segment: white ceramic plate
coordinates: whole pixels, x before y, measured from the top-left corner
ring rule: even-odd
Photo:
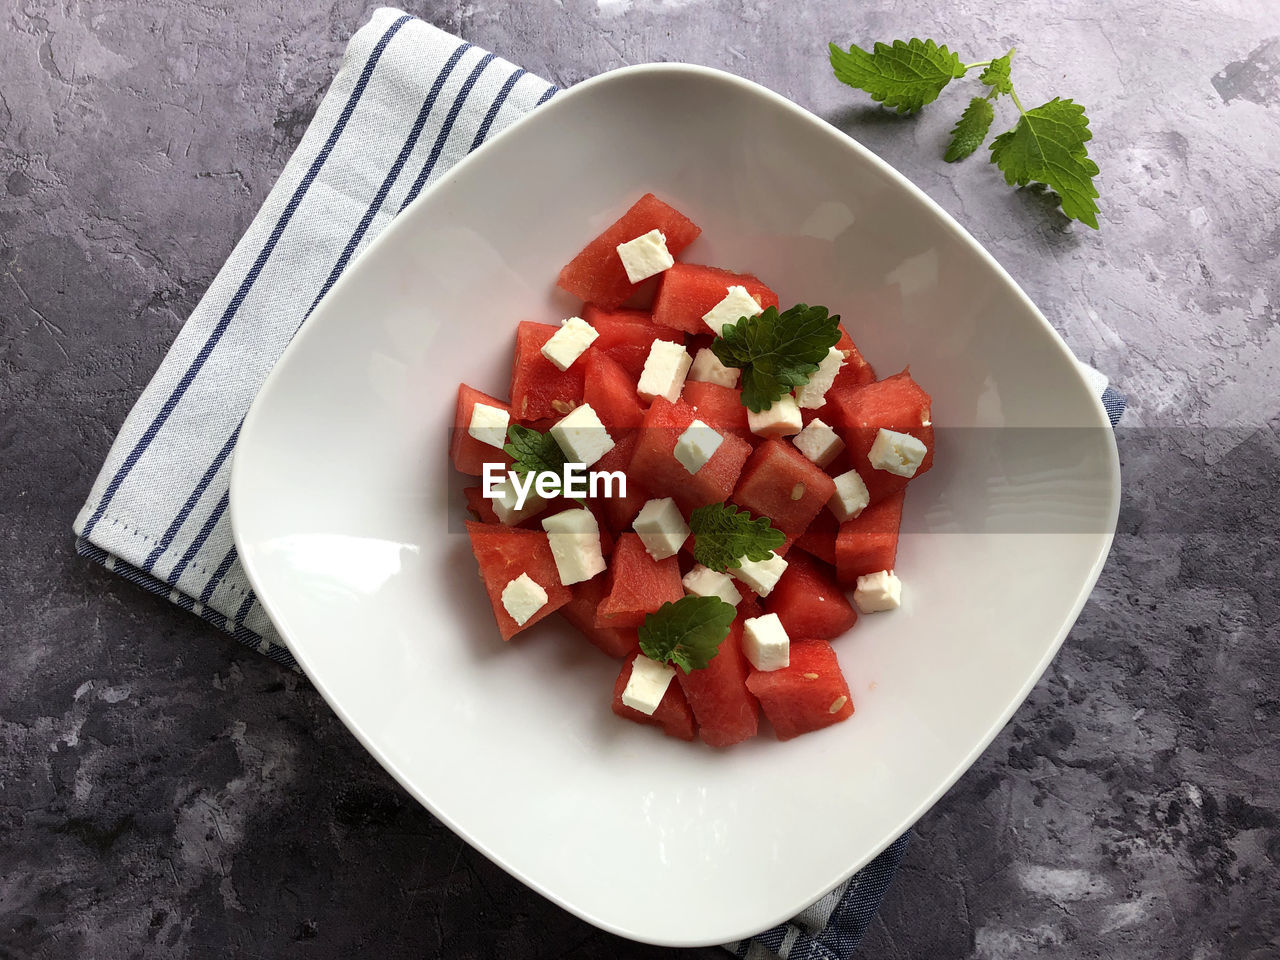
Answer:
[[[398,218],[344,274],[285,353],[250,411],[235,458],[231,498],[237,546],[259,597],[308,675],[353,733],[410,792],[468,842],[533,888],[595,925],[638,940],[685,947],[736,940],[788,918],[867,862],[921,815],[964,772],[1022,701],[1066,635],[1100,572],[1113,534],[1119,491],[1117,452],[1105,415],[1061,340],[1004,271],[925,195],[851,139],[772,92],[722,72],[682,65],[650,65],[608,73],[562,94],[461,163]],[[843,314],[856,342],[884,376],[907,365],[934,397],[938,465],[911,487],[898,563],[907,596],[902,611],[865,618],[836,645],[858,712],[849,722],[787,743],[762,738],[719,752],[614,718],[609,702],[617,667],[555,617],[508,646],[500,642],[461,525],[462,501],[445,452],[458,380],[505,397],[517,320],[557,321],[578,306],[552,287],[560,265],[648,189],[691,216],[705,232],[683,258],[759,273],[788,302],[822,303]]]

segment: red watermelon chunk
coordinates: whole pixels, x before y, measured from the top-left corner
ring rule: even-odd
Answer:
[[[465,384],[459,384],[454,423],[450,437],[450,458],[456,469],[465,474],[476,476],[482,475],[484,462],[508,464],[512,459],[502,451],[471,436],[468,431],[474,406],[478,402],[493,406],[510,413],[510,408],[508,404]]]
[[[658,561],[649,556],[637,534],[631,532],[621,534],[615,546],[610,569],[613,575],[613,583],[609,593],[597,607],[596,626],[617,628],[641,626],[647,613],[655,612],[666,602],[675,602],[684,595],[678,563],[675,556]]]
[[[849,690],[831,645],[825,640],[808,639],[791,641],[789,666],[778,670],[765,672],[752,670],[746,682],[748,688],[758,699],[779,740],[786,740],[842,721],[853,715],[854,709]]]
[[[858,577],[884,570],[894,570],[905,492],[899,491],[867,507],[856,517],[840,525],[835,544],[835,562],[838,582],[853,587]]]
[[[806,529],[795,541],[795,546],[822,561],[833,566],[835,562],[835,542],[839,523],[829,510],[821,510]]]
[[[625,369],[609,356],[589,351],[577,362],[585,363],[583,397],[585,403],[590,405],[607,429],[611,437],[616,437],[623,431],[639,427],[644,418],[646,407],[636,391],[636,381]]]
[[[672,680],[653,715],[647,715],[624,704],[621,698],[631,675],[634,657],[629,657],[624,663],[615,684],[612,705],[613,712],[619,716],[643,724],[659,726],[666,735],[689,741],[694,739],[695,726],[693,714],[678,683]]]
[[[563,268],[559,276],[558,285],[578,297],[605,309],[613,309],[624,303],[639,285],[630,283],[616,247],[657,228],[664,234],[668,251],[675,257],[701,233],[701,229],[681,213],[649,193],[640,198],[627,212],[584,248]]]
[[[516,419],[525,424],[544,419],[559,419],[582,402],[585,364],[576,361],[565,371],[561,371],[541,354],[541,347],[559,330],[557,326],[526,321],[518,324],[510,393],[512,398],[511,408]]]
[[[525,530],[467,521],[466,526],[492,608],[504,641],[531,626],[567,603],[572,598],[569,589],[561,584],[547,535],[540,530]],[[549,600],[522,625],[517,625],[502,603],[502,593],[510,581],[518,577],[525,572],[546,591]]]
[[[836,578],[835,571],[799,552],[788,557],[788,567],[763,603],[766,611],[777,615],[789,636],[823,639],[834,639],[853,627],[857,619],[857,612],[848,600]]]
[[[632,476],[626,475],[626,497],[618,497],[616,485],[612,496],[599,498],[597,504],[599,508],[598,514],[615,536],[629,529],[637,513],[651,497],[646,488]],[[639,439],[639,430],[621,431],[616,435],[610,432],[616,444],[591,469],[598,472],[621,472],[625,475],[629,469],[630,461]]]
[[[697,381],[686,381],[682,391],[682,399],[696,410],[697,418],[722,433],[731,433],[753,443],[757,437],[751,433],[748,422],[747,408],[741,403],[741,390],[712,383]]]
[[[741,285],[765,309],[778,306],[778,296],[754,275],[737,273],[710,266],[678,263],[663,274],[654,303],[653,312],[654,323],[695,334],[702,334],[710,332],[702,317],[726,297],[728,286]]]
[[[727,500],[751,451],[750,444],[736,436],[726,435],[713,456],[696,474],[691,474],[674,456],[675,445],[679,437],[698,416],[690,405],[680,400],[673,404],[660,397],[653,401],[642,424],[637,445],[630,464],[630,476],[638,480],[656,497],[671,496],[686,514],[696,507]]]
[[[851,463],[863,478],[873,503],[905,488],[910,479],[871,467],[867,456],[880,428],[914,435],[926,445],[927,452],[914,477],[921,476],[932,467],[934,452],[934,435],[931,423],[931,397],[911,377],[907,369],[900,373],[834,397],[827,406],[832,416],[831,424],[839,430],[846,444]]]
[[[699,737],[710,746],[719,747],[729,746],[754,736],[758,726],[758,707],[756,699],[746,687],[746,680],[751,668],[741,649],[743,616],[734,619],[729,633],[719,646],[717,653],[706,668],[695,670],[686,675],[681,668],[676,670],[676,678],[697,721]]]
[[[612,628],[595,626],[596,613],[600,604],[607,595],[611,586],[610,575],[606,573],[570,586],[572,598],[558,611],[594,645],[608,655],[615,657],[628,657],[638,651],[638,637],[636,628]]]
[[[497,524],[501,522],[492,508],[492,502],[484,496],[482,487],[465,487],[463,493],[466,499],[468,512],[479,522],[487,524]]]
[[[768,516],[775,528],[796,536],[802,533],[835,492],[834,481],[790,443],[782,440],[770,439],[760,444],[744,467],[733,495],[733,502],[749,510],[754,516]]]
[[[598,336],[587,353],[605,354],[618,363],[637,381],[642,371],[654,340],[681,341],[680,333],[653,324],[647,311],[625,309],[606,311],[588,303],[582,317],[596,329]]]

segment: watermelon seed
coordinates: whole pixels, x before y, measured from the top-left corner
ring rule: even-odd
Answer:
[[[839,711],[847,702],[847,697],[843,696],[839,696],[834,700],[829,708],[829,713],[833,714]]]
[[[806,679],[818,679],[819,675],[816,673],[808,673],[808,672],[801,675]]]
[[[796,483],[791,492],[791,500],[796,501],[801,500],[805,493],[805,483]]]

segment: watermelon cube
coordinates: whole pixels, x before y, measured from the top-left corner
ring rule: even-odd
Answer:
[[[638,285],[631,283],[616,249],[618,245],[634,239],[656,228],[664,234],[668,251],[675,257],[700,234],[701,229],[681,213],[649,193],[640,198],[628,211],[578,253],[561,271],[558,281],[559,286],[582,299],[605,309],[617,308],[629,298]]]
[[[671,496],[686,514],[696,507],[727,500],[751,451],[750,444],[736,436],[726,435],[709,461],[692,475],[675,457],[674,451],[678,438],[698,416],[689,404],[679,400],[673,404],[660,397],[653,401],[644,419],[630,466],[630,477],[640,481],[655,497]]]
[[[624,309],[605,311],[588,303],[582,317],[596,329],[598,335],[588,353],[605,354],[617,362],[636,380],[640,377],[653,342],[659,339],[674,342],[681,342],[680,333],[653,324],[648,311]]]
[[[614,447],[603,456],[591,469],[598,472],[620,472],[626,476],[626,496],[617,496],[618,488],[615,483],[610,497],[601,496],[594,503],[600,509],[596,512],[604,524],[615,536],[629,529],[637,513],[651,497],[646,488],[632,476],[627,475],[632,455],[639,440],[639,430],[630,430],[611,435],[615,441]]]
[[[835,397],[827,405],[833,418],[829,422],[840,431],[847,447],[851,464],[863,478],[873,503],[905,488],[910,479],[872,467],[867,455],[880,428],[913,435],[925,444],[928,452],[914,475],[921,476],[932,467],[934,452],[934,435],[931,423],[931,397],[911,377],[908,370]]]
[[[774,528],[798,537],[824,507],[835,491],[834,482],[824,471],[806,458],[792,443],[777,439],[769,439],[758,446],[744,467],[733,495],[733,502],[750,511],[753,515],[770,517]]]
[[[479,522],[487,524],[497,524],[501,522],[492,508],[492,502],[483,495],[483,489],[478,486],[464,488],[463,493],[466,499],[468,512]]]
[[[699,737],[710,746],[721,747],[732,745],[755,735],[758,727],[758,707],[756,699],[746,687],[746,680],[751,668],[741,649],[743,617],[739,616],[734,621],[728,634],[707,667],[685,674],[682,669],[677,669],[676,678],[697,721]]]
[[[594,645],[608,655],[615,657],[628,657],[638,651],[638,637],[636,628],[595,627],[597,609],[610,590],[611,580],[608,572],[570,586],[572,597],[558,612]]]
[[[620,534],[615,546],[610,567],[613,577],[613,582],[609,593],[598,605],[595,623],[598,627],[640,627],[648,613],[656,612],[664,603],[679,600],[684,594],[678,562],[674,556],[657,561],[649,555],[638,535],[633,532]]]
[[[578,362],[585,364],[583,396],[584,402],[590,405],[609,432],[611,438],[619,436],[623,432],[639,427],[646,413],[646,405],[636,392],[636,380],[618,363],[608,355],[589,350]]]
[[[795,546],[827,564],[835,566],[835,544],[839,523],[829,510],[821,510],[806,529],[795,541]]]
[[[713,383],[697,381],[686,381],[680,397],[695,410],[697,418],[722,433],[730,433],[753,443],[757,438],[751,433],[748,422],[747,408],[741,403],[741,390]]]
[[[637,723],[659,726],[666,735],[692,742],[695,732],[694,716],[679,684],[673,679],[653,715],[647,715],[622,703],[622,694],[626,687],[631,675],[634,657],[629,657],[624,663],[615,684],[612,703],[613,712],[619,716]]]
[[[867,507],[856,517],[841,524],[835,542],[835,563],[838,581],[847,586],[855,585],[858,577],[875,572],[894,569],[903,507],[906,491],[898,491]]]
[[[546,533],[539,530],[525,530],[468,521],[466,525],[469,537],[500,632],[504,641],[533,625],[571,600],[571,593],[561,582]],[[548,601],[523,624],[517,624],[503,605],[502,594],[509,583],[525,573],[544,589],[548,597]]]
[[[561,371],[541,354],[541,347],[559,330],[558,326],[523,321],[518,324],[510,393],[512,398],[511,407],[515,418],[525,424],[544,419],[563,417],[582,402],[584,378],[584,364],[575,361],[566,371]]]
[[[456,469],[465,474],[476,476],[482,475],[484,462],[511,464],[511,458],[502,451],[471,436],[468,431],[474,406],[477,401],[511,413],[507,403],[464,384],[459,384],[454,423],[450,436],[450,458]]]
[[[696,334],[701,334],[710,332],[702,317],[726,297],[728,286],[741,285],[765,309],[778,306],[778,296],[758,278],[750,274],[740,274],[710,266],[678,263],[663,274],[653,305],[653,323]]]
[[[827,641],[819,639],[792,640],[790,647],[790,663],[786,668],[765,672],[752,670],[747,680],[747,687],[758,699],[779,740],[786,740],[846,720],[854,711],[848,686],[841,671],[834,651]]]
[[[858,613],[845,595],[832,568],[808,557],[802,550],[789,556],[787,569],[763,603],[765,611],[777,615],[788,635],[794,637],[832,639],[841,635],[854,626]]]

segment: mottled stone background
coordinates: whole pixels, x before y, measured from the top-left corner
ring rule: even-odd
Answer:
[[[1277,467],[1280,462],[1280,10],[1272,0],[1121,2],[910,0],[870,7],[834,0],[733,3],[723,0],[456,0],[410,5],[413,11],[564,85],[611,67],[661,58],[723,66],[773,87],[840,125],[923,186],[1007,266],[1081,355],[1109,373],[1132,398],[1121,443],[1128,487],[1120,534],[1102,581],[1066,645],[1013,723],[923,822],[863,950],[866,957],[1269,958],[1280,956],[1280,706]],[[371,9],[357,0],[0,0],[0,631],[0,957],[179,957],[650,957],[665,953],[607,937],[528,892],[431,820],[378,768],[303,681],[73,555],[70,525],[118,425],[299,139],[351,33]],[[938,160],[957,100],[910,121],[884,114],[830,77],[825,42],[931,35],[980,60],[1016,44],[1023,99],[1069,95],[1089,106],[1103,207],[1101,233],[1065,226],[1043,195],[1009,190],[980,158],[951,167]]]

